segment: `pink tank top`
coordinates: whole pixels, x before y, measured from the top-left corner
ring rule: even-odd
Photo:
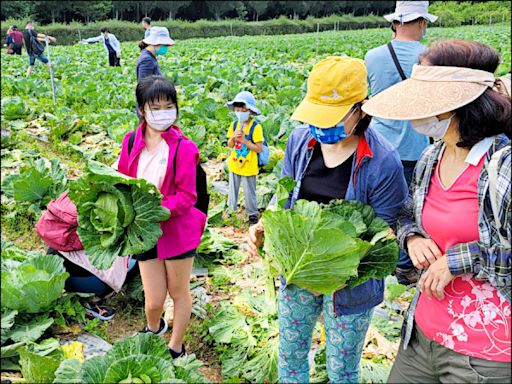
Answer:
[[[427,338],[461,354],[494,361],[511,362],[511,308],[507,301],[499,297],[496,289],[490,283],[477,281],[469,274],[456,277],[445,287],[445,299],[441,301],[434,297],[430,300],[424,292],[420,296],[415,314],[415,322]],[[443,186],[439,177],[439,162],[432,177],[422,214],[422,223],[425,230],[436,243],[443,253],[450,247],[459,243],[475,241],[479,239],[478,222],[479,205],[478,200],[478,181],[485,159],[485,155],[477,166],[469,165],[448,189]]]

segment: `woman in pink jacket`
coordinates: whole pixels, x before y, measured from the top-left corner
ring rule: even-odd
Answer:
[[[155,248],[137,256],[145,295],[145,308],[147,323],[142,332],[163,335],[169,326],[161,316],[165,299],[168,292],[174,303],[174,312],[172,336],[168,347],[173,358],[185,355],[183,337],[190,318],[192,306],[189,283],[193,262],[206,222],[206,215],[194,207],[196,200],[196,167],[199,161],[199,152],[194,142],[185,137],[178,126],[174,124],[178,115],[178,104],[176,90],[173,84],[162,76],[149,76],[139,82],[136,89],[136,95],[141,121],[135,133],[131,132],[124,137],[118,167],[119,172],[132,177],[142,178],[158,187],[163,196],[162,205],[170,210],[171,214],[170,218],[161,224],[163,233]]]

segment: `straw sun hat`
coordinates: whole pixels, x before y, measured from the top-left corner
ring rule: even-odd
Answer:
[[[374,117],[395,120],[416,120],[436,116],[459,108],[472,102],[482,95],[487,88],[492,88],[496,80],[494,74],[486,71],[458,67],[440,66],[427,66],[415,64],[410,79],[398,83],[374,96],[363,105],[363,111]]]

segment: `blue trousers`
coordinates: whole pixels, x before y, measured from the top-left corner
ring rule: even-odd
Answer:
[[[278,301],[279,327],[280,332],[278,370],[280,383],[309,383],[309,371],[308,354],[310,350],[313,332],[318,317],[322,312],[326,336],[326,344],[327,372],[330,381],[334,383],[359,383],[359,366],[365,338],[372,317],[373,309],[357,314],[351,315],[335,316],[333,302],[333,295],[324,295],[316,296],[306,290],[294,285],[279,289]]]

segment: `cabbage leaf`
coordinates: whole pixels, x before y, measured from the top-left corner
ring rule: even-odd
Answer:
[[[99,162],[90,161],[85,175],[81,178],[70,183],[69,197],[76,204],[78,212],[78,227],[77,231],[81,241],[92,264],[99,269],[106,269],[110,268],[117,256],[124,256],[142,253],[154,247],[162,233],[159,222],[169,219],[170,213],[161,203],[162,196],[156,187],[142,179],[137,179],[126,176]]]
[[[296,202],[293,210],[278,209],[274,211],[266,211],[263,216],[265,231],[265,256],[272,265],[274,273],[283,276],[287,284],[295,284],[303,288],[325,294],[330,294],[348,285],[352,287],[362,284],[371,278],[382,278],[392,272],[398,259],[398,246],[387,223],[376,215],[371,207],[356,201],[336,200],[327,205],[300,200]]]
[[[50,309],[57,299],[61,296],[65,282],[69,275],[65,270],[62,259],[58,256],[54,255],[38,255],[21,262],[12,259],[2,260],[1,283],[1,306],[2,310],[11,309],[26,313],[39,313]]]

